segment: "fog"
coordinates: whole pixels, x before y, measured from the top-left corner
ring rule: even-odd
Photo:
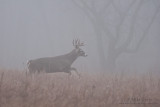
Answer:
[[[89,55],[86,57],[79,57],[73,64],[79,71],[83,72],[90,71],[88,72],[115,71],[139,71],[137,72],[146,71],[160,71],[160,28],[160,0],[0,0],[0,68],[19,69],[25,69],[27,60],[43,57],[62,55],[72,51],[74,48],[72,44],[72,40],[78,38],[86,44],[81,48]]]

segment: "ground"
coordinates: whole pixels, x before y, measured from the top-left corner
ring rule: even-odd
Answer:
[[[89,73],[85,72],[81,73],[81,79],[75,74],[70,76],[65,73],[53,73],[47,74],[43,73],[38,75],[31,75],[33,76],[27,75],[24,71],[18,70],[8,70],[0,69],[0,107],[160,107],[160,76],[154,74],[156,73],[148,72],[140,74],[134,73],[127,73],[123,72],[119,73]]]

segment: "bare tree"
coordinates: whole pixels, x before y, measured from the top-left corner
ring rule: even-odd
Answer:
[[[149,30],[156,16],[159,11],[159,5],[156,9],[154,13],[151,17],[151,21],[147,22],[146,21],[147,25],[143,31],[142,35],[140,35],[138,36],[139,40],[135,43],[134,48],[130,46],[133,41],[135,36],[134,31],[135,33],[135,25],[138,19],[137,19],[139,12],[143,6],[147,1],[148,0],[129,0],[131,1],[127,4],[126,2],[126,6],[125,10],[122,11],[116,4],[117,1],[113,0],[103,0],[103,7],[97,6],[98,2],[102,2],[102,0],[101,1],[97,0],[72,0],[74,4],[82,10],[89,19],[91,22],[96,35],[97,41],[97,46],[99,54],[99,56],[103,70],[115,71],[114,70],[114,69],[116,66],[116,61],[119,56],[123,53],[133,53],[137,52],[145,37],[146,37]],[[110,29],[110,26],[107,22],[106,16],[107,16],[106,12],[111,6],[118,14],[119,18],[118,19],[118,24],[116,24],[115,28],[115,32],[117,33],[113,33]],[[128,17],[132,8],[132,12],[133,10],[132,16],[129,27],[128,35],[124,37],[121,33],[122,26],[123,26],[125,22],[127,17]],[[106,44],[106,37],[107,39],[107,52],[105,55],[106,49],[104,45],[105,44]],[[119,45],[120,40],[122,39],[125,38],[121,44]]]

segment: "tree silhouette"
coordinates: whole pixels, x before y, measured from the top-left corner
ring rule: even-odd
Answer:
[[[94,0],[72,0],[72,1],[78,8],[82,10],[91,22],[96,35],[97,41],[97,46],[99,54],[100,61],[101,67],[102,65],[103,70],[113,71],[116,67],[116,61],[119,56],[123,53],[134,53],[138,51],[142,42],[147,35],[150,28],[155,19],[157,14],[158,14],[160,7],[160,5],[156,6],[154,13],[150,17],[150,21],[146,22],[147,24],[143,30],[142,34],[137,36],[135,35],[136,23],[138,23],[139,19],[138,17],[141,9],[146,2],[149,2],[146,0],[127,0],[130,1],[124,4],[126,5],[124,9],[120,9],[123,8],[116,4],[118,1],[112,0],[100,0],[102,1]],[[115,23],[117,24],[114,27],[114,32],[111,28],[111,24],[108,24],[110,20],[107,20],[108,15],[109,16],[107,12],[109,9],[115,11],[113,12],[117,13],[118,18]],[[122,32],[123,27],[128,19],[129,16],[131,16],[128,27],[129,27],[127,31],[127,36],[124,36]],[[101,6],[98,6],[98,2],[99,4],[101,1]],[[134,40],[135,36],[139,40]],[[131,45],[134,43],[134,46]],[[123,1],[118,0],[121,2]],[[151,4],[154,5],[156,4]]]

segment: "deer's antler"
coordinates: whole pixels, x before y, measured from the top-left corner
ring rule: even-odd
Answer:
[[[84,46],[84,43],[82,41],[81,43],[79,39],[75,39],[74,41],[73,39],[73,46],[75,46],[75,48],[79,48],[80,46]]]

